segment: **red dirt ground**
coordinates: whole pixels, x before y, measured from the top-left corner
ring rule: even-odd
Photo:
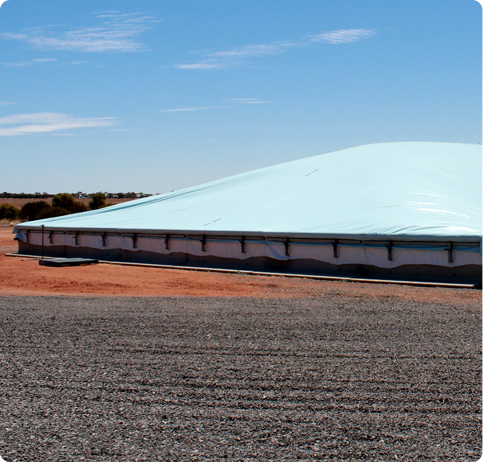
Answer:
[[[77,267],[57,268],[40,266],[37,259],[24,257],[12,257],[5,254],[17,251],[17,245],[13,238],[12,227],[4,226],[0,228],[0,295],[70,295],[141,296],[191,296],[212,297],[216,296],[274,298],[315,297],[338,294],[354,297],[366,296],[383,297],[397,297],[420,302],[441,302],[451,305],[472,305],[481,303],[481,291],[472,289],[456,289],[437,287],[427,287],[389,284],[318,280],[303,278],[220,273],[214,272],[166,269],[151,267],[122,266],[111,264],[101,264]]]

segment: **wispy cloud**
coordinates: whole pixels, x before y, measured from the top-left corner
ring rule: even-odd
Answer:
[[[230,107],[228,106],[197,106],[193,107],[174,108],[170,109],[162,109],[158,111],[167,113],[172,112],[189,112],[206,110],[219,109],[224,109]]]
[[[328,32],[324,32],[316,35],[308,36],[309,41],[314,42],[322,42],[332,44],[337,44],[357,42],[361,40],[369,37],[375,35],[375,31],[368,29],[349,29],[347,30],[341,30]]]
[[[146,50],[145,46],[138,40],[139,36],[150,28],[152,23],[159,22],[153,18],[136,13],[128,13],[122,14],[115,11],[97,13],[96,18],[99,24],[97,26],[80,28],[59,32],[57,27],[37,28],[27,29],[18,34],[8,33],[3,33],[2,38],[22,41],[36,48],[44,50],[57,50],[79,52],[136,52]]]
[[[274,102],[272,101],[268,101],[262,100],[255,98],[236,98],[228,100],[229,101],[236,104],[269,104]]]
[[[32,65],[33,63],[29,61],[25,61],[23,62],[7,62],[3,63],[4,66],[11,67],[27,67]]]
[[[218,69],[238,65],[249,59],[271,55],[275,55],[283,53],[290,49],[294,49],[311,46],[320,43],[324,43],[333,45],[357,42],[367,38],[376,34],[372,29],[342,29],[340,30],[324,32],[314,35],[310,35],[304,36],[297,40],[290,40],[276,41],[265,44],[251,45],[246,45],[228,50],[203,52],[204,57],[201,61],[193,63],[178,64],[174,68],[183,69]]]
[[[8,67],[17,68],[35,66],[58,63],[58,58],[35,58],[29,61],[11,62],[5,62],[1,64]],[[78,62],[74,61],[74,62],[61,63],[61,65],[69,65],[67,64],[73,65],[84,64],[87,62],[85,61]]]
[[[280,54],[289,48],[292,48],[303,45],[301,42],[279,41],[268,44],[252,45],[248,45],[230,50],[213,52],[212,55],[213,58],[228,59],[234,59],[258,57],[268,55]]]
[[[110,117],[92,118],[79,118],[60,113],[33,113],[29,114],[15,114],[0,118],[0,136],[15,136],[42,133],[56,132],[73,129],[108,127],[113,126],[119,123],[118,119]]]
[[[57,61],[57,58],[35,58],[34,57],[33,62],[38,63],[48,63]]]
[[[0,101],[0,106],[9,105],[13,104],[15,103],[9,102]]]
[[[224,109],[232,108],[239,104],[265,104],[274,103],[271,101],[267,101],[256,98],[235,98],[226,100],[227,104],[223,105],[211,106],[196,106],[175,108],[167,109],[162,109],[158,112],[168,113],[179,112],[190,112],[207,110]]]
[[[214,69],[224,67],[223,63],[217,62],[219,63],[213,62],[214,63],[202,62],[198,62],[200,63],[182,64],[176,65],[175,67],[179,69]]]

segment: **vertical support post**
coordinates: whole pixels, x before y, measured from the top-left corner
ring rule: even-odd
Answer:
[[[453,253],[453,242],[450,241],[448,246],[446,250],[448,251],[448,261],[449,263],[453,263],[454,262]]]
[[[137,236],[135,232],[132,236],[132,240],[133,248],[137,248]]]
[[[246,243],[245,238],[243,235],[241,239],[240,238],[241,251],[244,255],[246,252]]]
[[[102,237],[102,243],[103,247],[107,247],[106,246],[107,233],[105,232],[104,232],[101,237]]]
[[[285,239],[284,243],[285,249],[285,255],[288,256],[289,256],[289,248],[290,242],[289,244],[289,239],[287,239],[289,238]]]
[[[168,250],[170,249],[170,243],[169,245],[170,235],[168,234],[166,234],[165,239],[165,249]]]
[[[52,244],[53,244],[53,231],[50,231],[49,235],[48,239],[49,237],[49,243]]]
[[[332,241],[333,251],[333,256],[334,258],[338,258],[338,241],[336,238],[333,243]]]
[[[393,260],[392,251],[392,242],[391,240],[387,246],[388,252],[388,260],[391,261]]]
[[[76,231],[74,237],[76,247],[78,244],[78,233],[79,235],[78,231]]]
[[[203,235],[201,241],[201,248],[202,252],[205,252],[206,250],[206,237],[207,236]]]
[[[45,225],[42,225],[42,229],[41,240],[42,240],[41,245],[41,258],[44,259],[44,233]]]

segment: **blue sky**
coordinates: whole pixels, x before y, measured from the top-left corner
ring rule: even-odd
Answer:
[[[85,0],[7,0],[0,8],[0,157],[2,168],[0,191],[19,192],[130,191],[156,193],[186,187],[257,168],[363,144],[398,141],[481,142],[481,23],[481,5],[472,0]]]

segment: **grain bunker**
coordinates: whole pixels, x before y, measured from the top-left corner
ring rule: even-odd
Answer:
[[[20,253],[38,255],[43,251],[46,256],[95,258],[103,260],[185,266],[285,272],[351,277],[361,277],[431,281],[480,282],[482,263],[482,164],[482,145],[450,143],[404,142],[366,145],[324,154],[256,170],[189,188],[124,203],[98,210],[19,224],[15,228]]]

